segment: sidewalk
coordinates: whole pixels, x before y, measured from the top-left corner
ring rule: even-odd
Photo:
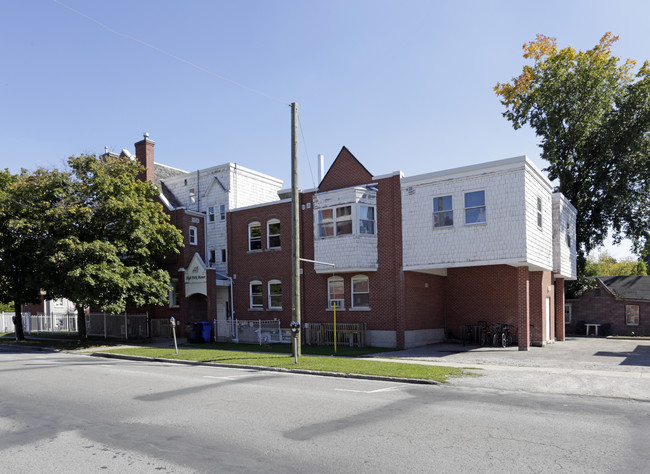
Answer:
[[[376,358],[409,363],[429,363],[435,365],[469,368],[479,377],[464,377],[450,380],[451,385],[463,387],[476,387],[499,390],[609,397],[650,401],[650,340],[628,340],[593,338],[567,338],[566,342],[557,342],[542,348],[533,346],[527,351],[519,351],[517,347],[502,348],[486,347],[470,347],[451,344],[437,344],[396,352],[377,354]]]

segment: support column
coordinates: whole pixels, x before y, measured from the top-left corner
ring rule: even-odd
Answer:
[[[517,267],[516,270],[517,309],[518,331],[518,346],[520,351],[526,351],[529,349],[530,327],[529,300],[530,302],[529,275],[528,267]]]
[[[565,341],[565,280],[561,278],[555,280],[555,325],[556,341]]]

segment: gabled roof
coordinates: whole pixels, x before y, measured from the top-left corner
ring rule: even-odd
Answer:
[[[615,276],[611,277],[598,277],[597,280],[613,295],[617,298],[628,300],[650,301],[650,276]]]
[[[318,191],[324,191],[361,185],[371,183],[373,176],[356,158],[344,145],[322,180],[318,187]]]

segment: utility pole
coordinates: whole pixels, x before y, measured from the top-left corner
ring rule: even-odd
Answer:
[[[292,321],[297,327],[299,331],[301,319],[300,308],[300,247],[299,210],[300,208],[298,182],[298,104],[294,101],[291,105],[291,153],[292,159],[291,163],[292,171],[292,260]],[[301,355],[301,340],[299,332],[298,333],[295,339],[294,355],[297,362],[297,357]]]

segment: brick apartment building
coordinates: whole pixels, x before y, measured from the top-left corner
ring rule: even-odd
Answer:
[[[406,178],[399,172],[375,177],[344,147],[317,188],[300,193],[301,257],[335,266],[303,262],[301,266],[302,322],[307,325],[332,321],[333,305],[337,307],[337,323],[364,323],[366,344],[383,347],[410,347],[444,340],[450,330],[459,334],[462,325],[474,325],[480,320],[505,323],[516,329],[520,348],[564,338],[564,280],[576,278],[575,210],[562,195],[553,192],[549,180],[525,157],[516,158]],[[235,209],[228,215],[229,273],[233,279],[233,305],[236,318],[246,320],[279,318],[285,328],[291,320],[290,199]]]
[[[312,338],[309,327],[332,322],[336,306],[337,323],[363,326],[363,339],[355,342],[378,347],[411,347],[444,340],[449,334],[460,335],[462,326],[473,325],[482,320],[509,324],[515,331],[520,349],[564,339],[564,280],[576,278],[575,210],[561,194],[552,192],[552,185],[526,156],[408,177],[399,172],[374,176],[344,147],[316,188],[300,192],[300,257],[327,264],[301,262],[301,308],[304,338]],[[274,321],[286,332],[291,320],[291,199],[280,180],[231,163],[188,172],[154,162],[154,142],[146,136],[135,144],[135,156],[123,149],[121,157],[138,160],[146,169],[140,179],[153,180],[161,190],[160,199],[173,224],[182,231],[185,244],[180,254],[167,257],[160,265],[170,273],[172,285],[167,306],[144,308],[152,320],[152,335],[164,335],[171,315],[180,321],[181,336],[190,322],[215,321],[216,339],[229,341],[237,337],[237,324],[255,327],[255,322]]]

